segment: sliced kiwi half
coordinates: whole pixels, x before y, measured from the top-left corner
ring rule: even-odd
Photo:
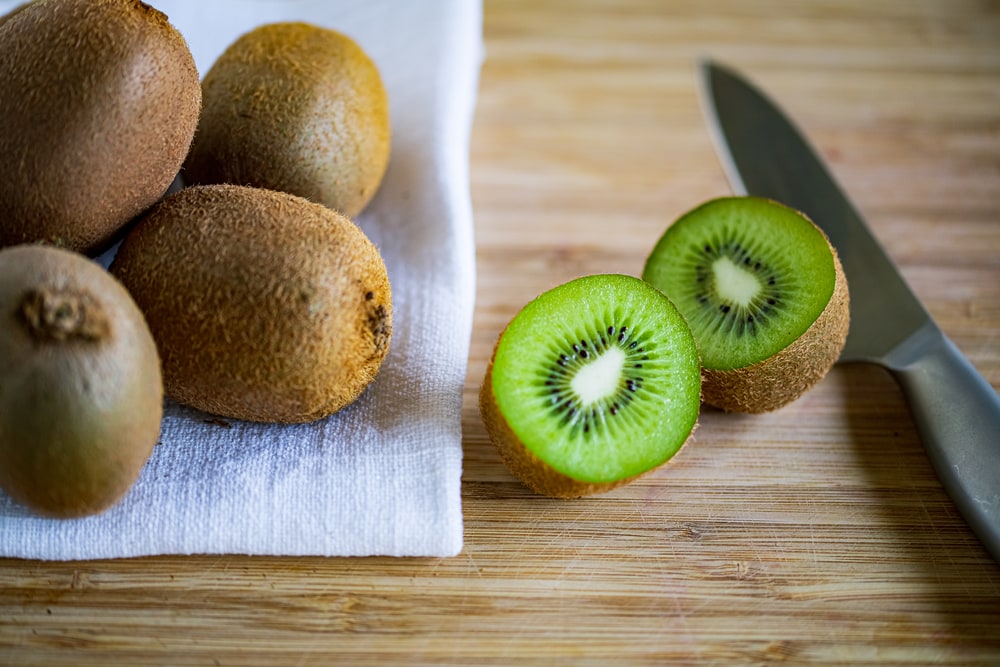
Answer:
[[[827,373],[844,348],[849,324],[849,300],[846,280],[838,256],[823,232],[804,214],[772,200],[747,196],[712,199],[682,216],[662,235],[645,264],[643,278],[666,294],[686,318],[696,339],[704,369],[703,399],[706,403],[732,411],[756,413],[774,410],[801,396]]]
[[[663,294],[638,278],[622,275],[595,275],[576,279],[539,295],[515,316],[498,339],[480,394],[480,409],[489,435],[509,470],[533,491],[553,497],[576,497],[610,490],[656,468],[673,458],[695,428],[700,405],[700,367],[695,341],[681,314]]]

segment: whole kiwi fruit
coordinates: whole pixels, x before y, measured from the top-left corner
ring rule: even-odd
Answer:
[[[803,213],[771,200],[746,195],[713,199],[684,214],[665,231],[648,258],[642,276],[671,299],[689,322],[699,347],[703,366],[703,401],[729,411],[759,413],[775,410],[795,400],[821,380],[835,363],[845,345],[850,321],[848,285],[838,256],[825,234]]]
[[[131,488],[151,453],[160,433],[163,393],[158,353],[143,317],[125,289],[97,263],[75,252],[41,245],[21,245],[0,250],[0,485],[12,498],[40,514],[58,517],[76,517],[99,513],[116,503]]]
[[[109,247],[126,224],[162,196],[175,177],[185,157],[197,125],[201,96],[197,70],[186,42],[164,14],[137,0],[34,0],[0,21],[0,189],[0,247],[31,242],[46,242],[93,255]]]
[[[390,148],[390,126],[387,95],[376,65],[355,41],[344,34],[308,23],[270,23],[248,32],[232,43],[210,68],[203,81],[203,111],[183,176],[187,184],[232,183],[285,191],[323,204],[353,218],[373,198],[387,168]]]
[[[261,422],[307,422],[326,416],[354,401],[375,376],[388,351],[391,335],[391,293],[386,267],[376,247],[355,223],[329,208],[286,193],[237,185],[209,185],[189,187],[164,198],[129,231],[110,268],[129,290],[147,319],[162,356],[166,395],[176,401],[221,416]]]
[[[694,338],[682,316],[663,294],[638,278],[622,275],[595,275],[578,278],[548,290],[527,304],[504,329],[497,342],[480,391],[480,410],[488,435],[509,470],[529,488],[546,496],[569,498],[604,492],[632,481],[670,461],[692,435],[700,408],[700,366]]]

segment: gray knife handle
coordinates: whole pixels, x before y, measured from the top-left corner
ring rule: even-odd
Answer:
[[[962,514],[994,559],[1000,562],[1000,396],[945,335],[935,327],[930,331],[925,331],[918,349],[911,349],[905,358],[889,365],[910,404],[915,424],[938,477]]]

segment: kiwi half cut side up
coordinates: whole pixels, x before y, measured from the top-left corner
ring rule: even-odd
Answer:
[[[695,342],[681,314],[663,294],[638,278],[621,275],[595,275],[576,279],[547,291],[525,306],[504,329],[495,347],[480,394],[480,409],[488,434],[510,471],[532,490],[552,497],[576,497],[610,490],[664,464],[678,452],[694,430],[700,406],[700,366]]]
[[[827,374],[845,345],[849,324],[849,294],[839,257],[823,232],[802,213],[769,199],[746,196],[713,199],[688,212],[667,229],[647,260],[642,277],[667,295],[687,319],[697,342],[703,365],[703,401],[729,411],[760,413],[774,410],[798,398]]]

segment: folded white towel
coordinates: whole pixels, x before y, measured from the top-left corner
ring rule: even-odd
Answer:
[[[63,560],[166,554],[221,553],[289,555],[382,555],[451,556],[462,550],[461,479],[461,405],[471,330],[475,272],[468,166],[468,140],[482,54],[481,6],[477,0],[349,0],[151,0],[186,37],[202,76],[233,39],[259,24],[296,19],[332,28],[354,37],[378,65],[389,93],[393,135],[391,163],[379,193],[357,222],[383,253],[393,290],[394,328],[391,351],[377,379],[353,406],[313,424],[278,426],[223,420],[167,402],[160,441],[139,480],[123,501],[102,515],[74,520],[37,518],[0,492],[0,556]],[[0,14],[19,4],[21,0],[0,0]]]

